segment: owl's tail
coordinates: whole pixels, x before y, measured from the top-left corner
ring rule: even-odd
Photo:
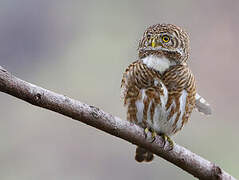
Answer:
[[[212,110],[209,103],[202,97],[197,93],[195,99],[196,97],[196,109],[200,112],[206,115],[210,115],[212,114]]]
[[[148,151],[145,149],[138,146],[137,146],[136,150],[135,159],[137,162],[144,162],[142,161],[148,162],[152,161],[154,157],[153,153]]]

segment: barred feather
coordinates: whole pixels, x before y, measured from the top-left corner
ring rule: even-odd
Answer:
[[[179,65],[173,66],[162,75],[156,71],[149,68],[139,60],[131,64],[126,70],[124,74],[121,86],[123,90],[124,103],[127,107],[127,119],[140,125],[145,128],[148,127],[154,130],[158,133],[164,133],[167,135],[172,135],[182,128],[185,123],[187,122],[192,110],[195,106],[195,98],[196,90],[194,78],[187,66],[183,65]],[[181,106],[183,102],[185,105]]]

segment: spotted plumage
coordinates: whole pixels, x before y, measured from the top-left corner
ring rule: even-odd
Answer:
[[[210,114],[209,104],[203,101],[200,95],[196,93],[196,89],[195,80],[193,75],[187,64],[187,62],[189,55],[189,38],[186,32],[179,27],[171,24],[156,24],[146,29],[141,40],[140,40],[138,49],[139,59],[128,66],[123,76],[121,85],[122,91],[122,96],[124,100],[124,104],[127,108],[127,120],[135,123],[142,127],[158,134],[162,134],[168,137],[181,130],[184,125],[188,120],[193,109],[199,104],[203,108],[199,109],[200,113],[205,111],[205,114]],[[136,160],[140,162],[145,161],[151,161],[153,157],[152,153],[148,152],[142,148],[138,147],[136,151]]]

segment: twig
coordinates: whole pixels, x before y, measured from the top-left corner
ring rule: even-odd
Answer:
[[[196,177],[203,180],[235,180],[235,178],[230,175],[213,163],[195,154],[183,147],[178,145],[175,142],[174,148],[170,151],[163,147],[163,142],[161,137],[157,136],[155,141],[151,143],[145,140],[144,130],[138,126],[129,122],[113,116],[96,107],[85,104],[65,96],[45,89],[24,81],[12,75],[0,66],[0,91],[11,95],[28,102],[33,105],[51,110],[59,113],[89,125],[134,144],[142,147],[167,160],[191,174]]]

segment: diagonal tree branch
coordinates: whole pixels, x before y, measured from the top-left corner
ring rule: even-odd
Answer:
[[[32,104],[33,105],[51,110],[94,127],[103,131],[149,150],[155,154],[167,160],[191,174],[196,177],[203,180],[235,180],[235,178],[230,175],[213,163],[193,153],[185,148],[175,144],[173,149],[169,151],[167,148],[163,148],[163,142],[161,137],[157,136],[155,141],[151,143],[145,140],[144,130],[138,126],[129,122],[113,116],[96,107],[85,104],[60,94],[55,93],[24,81],[14,76],[0,66],[0,91],[9,94]]]

